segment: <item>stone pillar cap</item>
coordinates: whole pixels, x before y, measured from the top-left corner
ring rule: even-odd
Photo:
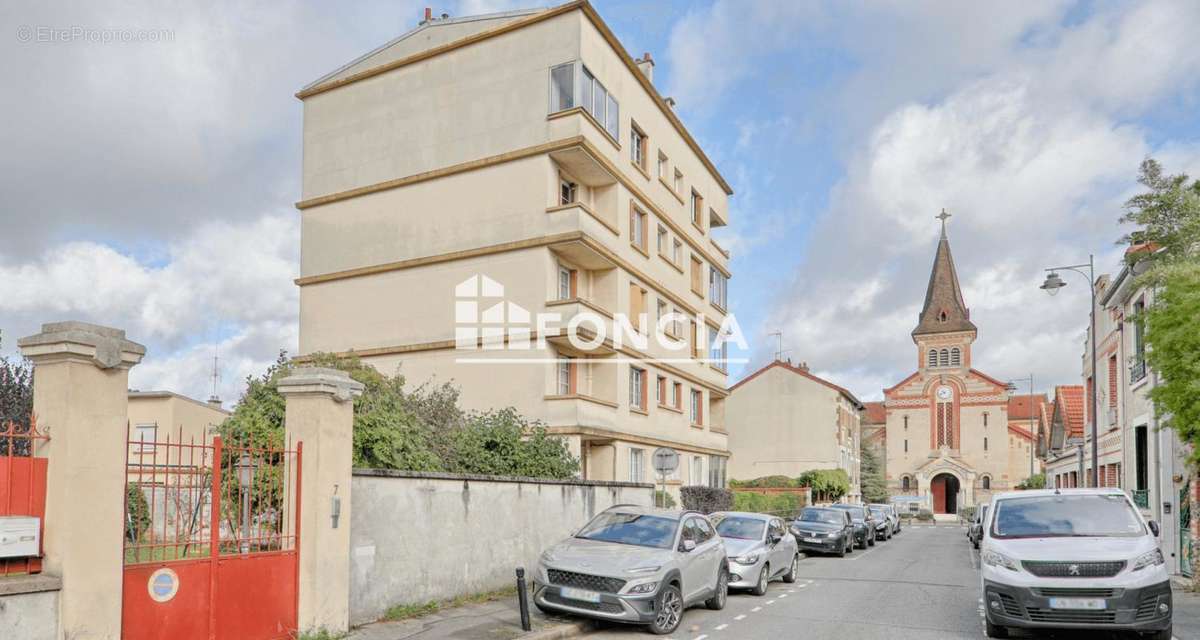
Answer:
[[[278,392],[285,396],[292,394],[330,394],[336,402],[344,402],[362,394],[365,387],[362,383],[354,380],[346,372],[336,369],[320,367],[301,367],[293,370],[292,374],[278,381],[277,386]]]
[[[74,359],[89,361],[100,369],[129,368],[139,363],[146,352],[145,346],[127,339],[124,330],[78,321],[43,323],[41,333],[19,339],[17,343],[23,355],[33,361],[35,365],[54,361]]]

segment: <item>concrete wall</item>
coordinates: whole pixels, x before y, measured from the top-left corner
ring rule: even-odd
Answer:
[[[514,569],[521,565],[531,570],[546,547],[570,534],[598,512],[616,503],[651,504],[653,500],[652,486],[570,480],[565,481],[370,470],[355,470],[352,483],[351,558],[350,578],[351,624],[360,624],[376,620],[392,605],[418,603],[495,590],[514,585]]]
[[[21,575],[23,576],[0,577],[0,637],[13,640],[57,640],[58,602],[61,582],[58,578],[42,575]]]

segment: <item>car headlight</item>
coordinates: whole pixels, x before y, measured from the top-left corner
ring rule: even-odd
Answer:
[[[538,560],[543,564],[548,565],[554,563],[555,557],[550,550],[545,550],[541,555]]]
[[[1003,554],[989,550],[988,549],[981,554],[981,561],[990,566],[1006,568],[1013,571],[1019,571],[1019,567],[1017,561]]]
[[[633,574],[640,574],[658,572],[661,568],[661,566],[645,566],[643,567],[639,567],[628,569],[627,572]]]
[[[731,559],[736,563],[746,565],[751,565],[755,564],[758,560],[759,556],[758,554],[748,554],[746,555],[738,556]]]
[[[653,593],[657,587],[658,582],[649,582],[647,583],[643,583],[632,586],[627,592],[631,594],[638,594]]]
[[[1150,566],[1161,565],[1165,562],[1162,552],[1158,549],[1153,549],[1155,550],[1142,554],[1133,561],[1132,571],[1136,571]]]

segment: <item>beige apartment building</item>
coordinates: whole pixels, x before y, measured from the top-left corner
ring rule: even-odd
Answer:
[[[128,461],[131,475],[160,473],[169,467],[200,463],[201,450],[173,448],[170,452],[171,459],[167,460],[167,447],[156,447],[155,443],[211,444],[213,437],[217,435],[217,428],[231,413],[222,408],[219,401],[202,402],[170,391],[158,390],[140,391],[131,389],[128,393]],[[191,455],[193,460],[179,458]]]
[[[411,384],[451,381],[461,388],[464,405],[478,409],[512,406],[567,439],[587,479],[653,481],[651,454],[660,445],[675,448],[683,461],[671,484],[723,484],[727,456],[725,351],[709,347],[726,317],[729,255],[709,234],[727,223],[730,187],[653,85],[653,60],[631,58],[588,2],[574,2],[553,8],[456,18],[426,16],[417,28],[312,83],[297,94],[304,104],[302,228],[300,354],[354,352],[385,373],[402,373]],[[656,326],[665,326],[666,341],[653,339]]]
[[[730,450],[729,475],[734,479],[745,480],[774,475],[796,477],[808,470],[821,469],[842,469],[849,475],[851,487],[846,499],[852,502],[861,502],[860,458],[862,403],[849,391],[810,372],[806,363],[795,367],[789,362],[776,360],[749,375],[731,388],[727,411],[728,420],[733,425],[729,437]]]

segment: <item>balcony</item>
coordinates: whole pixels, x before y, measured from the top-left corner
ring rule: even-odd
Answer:
[[[1140,381],[1146,376],[1147,372],[1146,361],[1140,361],[1130,366],[1130,383],[1131,385]]]

